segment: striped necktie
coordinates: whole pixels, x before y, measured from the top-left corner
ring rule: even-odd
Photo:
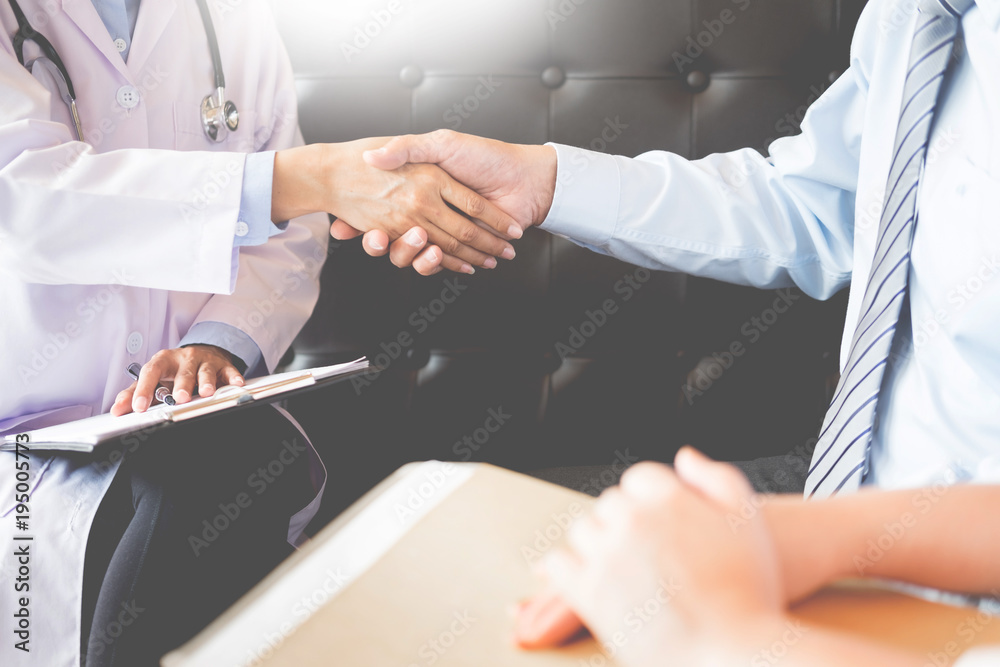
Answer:
[[[872,266],[847,362],[828,412],[814,453],[805,488],[806,497],[825,498],[844,490],[857,490],[866,472],[878,398],[894,335],[906,295],[912,239],[918,216],[916,204],[918,185],[927,151],[930,129],[942,82],[950,61],[962,14],[974,5],[974,0],[921,0],[910,53],[885,199]]]

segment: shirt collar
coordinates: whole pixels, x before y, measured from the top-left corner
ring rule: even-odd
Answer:
[[[1000,23],[1000,0],[976,0],[976,6],[981,13],[983,20],[992,30],[996,31]]]

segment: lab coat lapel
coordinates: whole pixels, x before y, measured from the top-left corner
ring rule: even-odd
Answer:
[[[117,50],[104,24],[94,6],[92,0],[63,0],[63,7],[66,14],[90,40],[94,46],[115,68],[119,72],[131,82],[132,78],[120,54]],[[66,62],[67,66],[72,76],[72,63]],[[158,2],[142,4],[158,4]]]
[[[176,0],[146,0],[141,2],[131,48],[129,53],[128,68],[135,73],[141,72],[148,59],[165,30],[176,9]]]

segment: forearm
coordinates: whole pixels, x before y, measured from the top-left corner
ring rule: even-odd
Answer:
[[[778,547],[788,597],[794,601],[840,578],[865,576],[898,580],[931,587],[972,594],[995,594],[1000,588],[1000,514],[985,509],[1000,506],[1000,487],[970,485],[896,491],[867,491],[826,501],[804,503],[799,499],[785,498],[777,499],[766,505],[764,511]]]

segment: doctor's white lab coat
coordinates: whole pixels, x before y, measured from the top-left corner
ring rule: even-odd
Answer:
[[[15,58],[11,41],[17,25],[7,1],[0,3],[0,294],[0,434],[16,433],[109,411],[116,395],[132,381],[123,373],[129,362],[145,363],[157,350],[173,348],[197,322],[220,322],[241,329],[257,343],[270,370],[310,315],[318,295],[318,273],[326,256],[328,224],[324,214],[299,218],[265,244],[233,252],[246,153],[301,144],[291,66],[264,0],[211,3],[227,80],[227,94],[239,107],[242,124],[222,145],[209,142],[201,127],[200,102],[214,88],[212,60],[204,29],[195,0],[156,0],[142,3],[127,66],[89,0],[20,0],[31,23],[55,45],[75,84],[86,142],[76,141],[72,120],[52,81],[30,74]],[[32,454],[30,593],[15,593],[13,583],[19,568],[14,551],[14,495],[14,455],[0,455],[0,664],[67,667],[79,664],[81,590],[85,547],[93,516],[119,465],[116,456],[90,463]],[[30,654],[13,649],[15,597],[30,597]],[[41,54],[33,43],[26,44],[26,61]]]

